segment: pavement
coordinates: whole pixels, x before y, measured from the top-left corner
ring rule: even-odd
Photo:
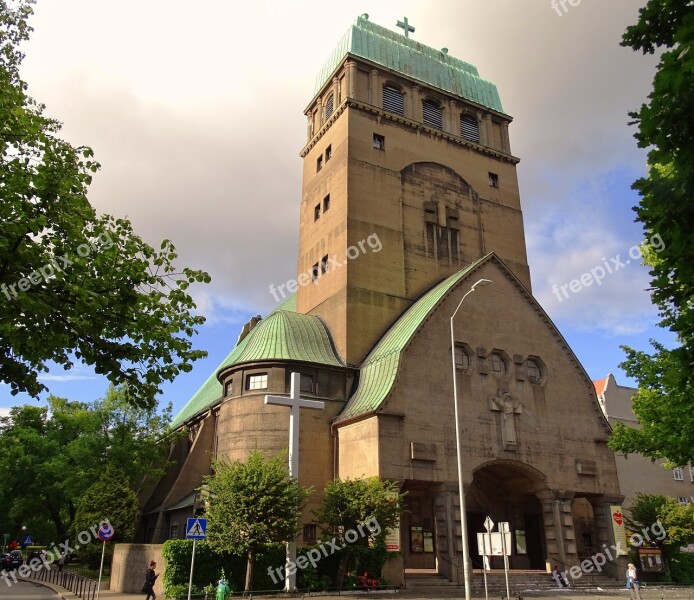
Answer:
[[[420,590],[395,590],[388,593],[367,592],[350,592],[339,595],[319,594],[300,594],[292,597],[300,600],[309,597],[319,598],[323,600],[343,600],[347,598],[358,598],[362,600],[365,595],[374,599],[391,600],[398,597],[409,600],[424,600],[441,599],[464,600],[464,591],[461,587],[447,590],[445,594],[438,592],[427,593]],[[521,593],[523,598],[542,598],[548,600],[584,600],[588,598],[612,600],[620,598],[624,600],[630,600],[630,592],[625,589],[616,589],[588,588],[579,592],[575,590],[525,590]],[[641,600],[694,600],[694,587],[661,586],[655,585],[641,587]],[[136,599],[143,600],[144,594],[137,594],[117,592],[109,590],[100,590],[99,600],[129,600]],[[31,581],[31,583],[39,584],[55,592],[61,600],[85,600],[53,583]],[[504,600],[496,595],[490,595],[488,600]],[[473,598],[484,598],[484,594],[473,594]],[[244,595],[235,595],[230,598],[244,598]],[[283,597],[284,593],[269,597]],[[165,600],[161,596],[156,600]]]

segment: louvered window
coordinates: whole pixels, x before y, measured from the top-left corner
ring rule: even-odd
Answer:
[[[404,116],[404,97],[401,91],[396,88],[389,86],[384,86],[383,93],[383,108],[387,111]]]
[[[334,110],[334,97],[332,94],[328,99],[326,103],[325,112],[325,116],[326,120],[331,116]]]
[[[424,124],[430,127],[438,129],[442,129],[442,110],[437,103],[428,100],[423,102],[423,120]]]
[[[480,142],[480,137],[478,121],[476,116],[467,114],[462,114],[460,120],[461,135],[466,139],[478,143]]]

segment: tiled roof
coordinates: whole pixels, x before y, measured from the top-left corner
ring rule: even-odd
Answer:
[[[360,16],[343,37],[319,73],[316,82],[316,95],[348,54],[365,59],[407,76],[500,112],[503,110],[498,91],[494,84],[480,77],[477,68],[471,64],[378,25]]]
[[[606,378],[599,380],[593,381],[593,382],[597,396],[601,396],[604,392],[609,378],[609,374]]]
[[[428,317],[455,286],[460,281],[481,263],[488,259],[488,255],[444,280],[416,301],[396,322],[381,339],[368,356],[361,367],[358,387],[336,420],[337,422],[349,419],[378,410],[390,392],[397,375],[401,356],[414,335]]]
[[[315,316],[296,313],[296,297],[292,296],[255,326],[219,365],[172,421],[172,427],[175,428],[222,400],[223,391],[221,383],[217,380],[217,374],[221,369],[242,363],[269,360],[292,360],[332,366],[345,366],[338,355],[327,327],[321,319]]]

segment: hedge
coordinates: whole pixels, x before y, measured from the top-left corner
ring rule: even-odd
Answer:
[[[215,586],[220,578],[223,571],[233,591],[242,591],[245,585],[246,565],[246,556],[230,553],[217,554],[204,542],[197,542],[193,580],[193,594],[203,594],[206,586]],[[164,543],[162,552],[166,565],[163,577],[164,594],[166,598],[174,598],[181,595],[187,596],[193,542],[189,540],[169,540]],[[333,586],[343,551],[321,557],[314,568],[310,564],[307,568],[297,570],[297,588],[304,590],[316,590],[327,589]],[[268,567],[274,569],[283,565],[285,561],[285,546],[280,544],[267,546],[257,555],[254,570],[254,590],[282,590],[285,583],[276,576],[274,583],[268,572]],[[382,543],[371,547],[355,545],[350,547],[351,556],[347,570],[360,575],[366,571],[373,577],[379,578],[383,564],[390,555]],[[297,555],[301,556],[314,546],[306,546],[297,548]],[[330,552],[329,545],[324,546]]]

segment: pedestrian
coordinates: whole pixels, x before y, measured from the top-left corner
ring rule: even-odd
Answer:
[[[552,572],[552,576],[556,582],[558,587],[565,588],[569,586],[566,581],[562,575],[557,564]]]
[[[58,562],[58,573],[62,573],[64,566],[66,558],[65,554],[62,550],[60,554],[60,555],[57,562]]]
[[[627,568],[626,575],[626,587],[630,590],[631,598],[633,600],[641,600],[640,589],[640,583],[638,579],[635,565],[633,563],[629,563]]]
[[[156,596],[154,590],[154,586],[159,574],[155,572],[156,565],[156,561],[151,561],[149,567],[146,572],[145,578],[145,582],[142,589],[142,592],[147,594],[146,599],[144,600],[156,600]]]

